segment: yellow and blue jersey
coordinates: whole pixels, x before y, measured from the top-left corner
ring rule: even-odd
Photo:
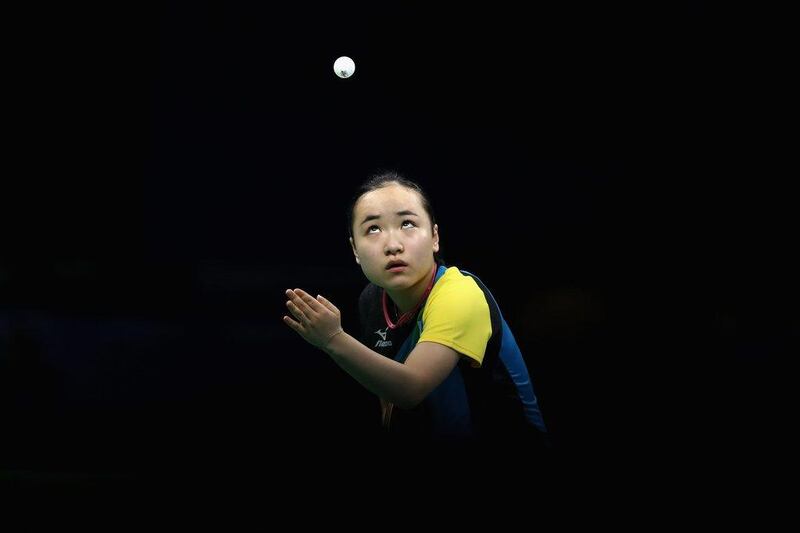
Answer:
[[[382,289],[372,284],[367,285],[358,301],[362,328],[361,341],[371,349],[403,363],[418,342],[435,342],[452,348],[464,356],[452,372],[419,406],[409,410],[392,409],[390,417],[384,423],[392,433],[452,437],[486,436],[507,434],[515,429],[532,428],[544,433],[546,429],[528,371],[519,348],[490,291],[474,274],[441,265],[437,270],[435,282],[427,299],[414,321],[393,330],[387,327],[383,316],[381,303]]]

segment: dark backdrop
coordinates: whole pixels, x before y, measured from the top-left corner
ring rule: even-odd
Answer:
[[[599,464],[645,456],[645,465],[667,467],[689,457],[719,457],[719,451],[751,450],[776,428],[784,392],[774,367],[797,337],[798,315],[790,264],[791,224],[783,177],[771,173],[756,151],[759,134],[744,123],[751,117],[741,104],[757,62],[748,52],[748,38],[726,26],[726,15],[697,2],[646,8],[621,3],[504,9],[499,6],[430,10],[423,6],[292,8],[172,1],[165,5],[31,14],[14,87],[19,121],[11,148],[20,163],[7,177],[8,245],[0,263],[0,388],[4,421],[2,467],[14,471],[112,474],[177,468],[275,468],[287,457],[299,463],[334,446],[370,442],[378,418],[375,400],[334,364],[282,324],[286,287],[322,293],[342,309],[344,329],[357,332],[357,297],[366,280],[352,259],[345,233],[345,208],[355,187],[375,170],[396,169],[421,183],[433,197],[446,261],[478,274],[494,292],[526,356],[546,420],[567,459]],[[342,54],[356,60],[356,74],[346,81],[333,75],[332,62]]]

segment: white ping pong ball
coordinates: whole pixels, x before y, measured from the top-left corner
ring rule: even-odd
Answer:
[[[333,67],[335,74],[341,78],[347,78],[353,75],[355,68],[355,64],[353,60],[349,57],[345,56],[340,56],[334,63]]]

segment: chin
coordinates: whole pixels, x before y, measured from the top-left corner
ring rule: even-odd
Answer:
[[[409,280],[406,276],[401,278],[387,279],[382,279],[380,285],[387,289],[402,289],[407,288],[413,285],[413,280]]]

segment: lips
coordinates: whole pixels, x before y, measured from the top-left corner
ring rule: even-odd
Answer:
[[[401,261],[392,261],[387,264],[386,269],[387,270],[389,270],[396,267],[404,267],[408,266],[405,262]]]

